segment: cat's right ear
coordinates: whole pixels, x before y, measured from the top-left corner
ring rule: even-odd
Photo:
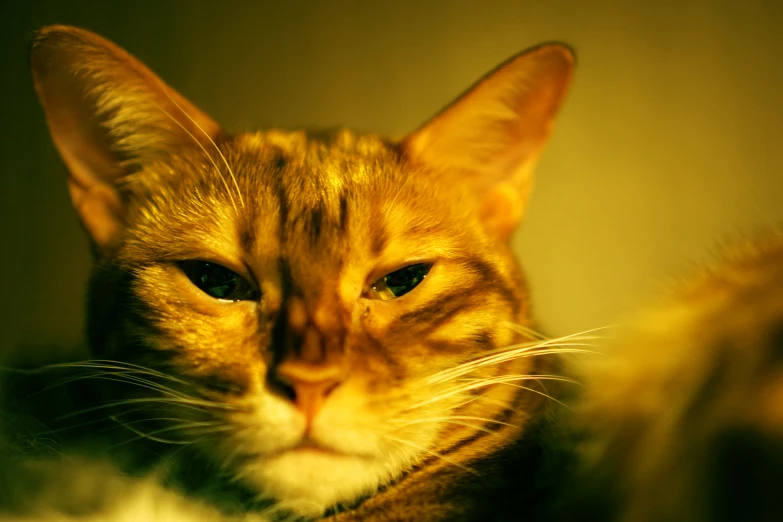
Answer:
[[[139,61],[114,44],[89,31],[67,26],[50,26],[36,33],[31,50],[31,66],[33,79],[53,140],[69,171],[68,185],[73,203],[83,224],[99,251],[108,250],[117,240],[124,224],[125,202],[119,186],[124,176],[140,169],[146,163],[166,155],[181,146],[210,143],[222,130],[213,120],[168,86]]]

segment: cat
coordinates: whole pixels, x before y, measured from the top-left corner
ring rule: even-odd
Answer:
[[[725,246],[719,257],[673,285],[659,301],[638,315],[614,345],[581,369],[585,392],[576,405],[578,424],[586,434],[581,450],[591,487],[580,493],[586,500],[583,512],[598,511],[592,519],[625,522],[732,522],[743,520],[762,522],[783,520],[780,492],[783,481],[783,228]]]
[[[116,519],[327,518],[331,520],[543,520],[557,495],[560,470],[571,465],[552,427],[560,377],[556,356],[569,345],[535,335],[527,286],[508,242],[525,209],[536,165],[571,82],[574,54],[565,44],[543,44],[510,58],[429,121],[400,141],[344,130],[316,132],[274,130],[232,135],[120,47],[84,29],[53,25],[36,33],[31,52],[32,77],[54,142],[67,167],[70,198],[93,247],[94,265],[88,289],[87,337],[93,360],[50,366],[34,375],[58,375],[54,385],[15,383],[15,398],[34,397],[8,423],[18,435],[8,437],[15,472],[4,471],[0,507],[7,516],[97,520]],[[138,510],[169,505],[172,513]]]

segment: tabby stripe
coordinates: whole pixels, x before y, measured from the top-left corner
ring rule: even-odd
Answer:
[[[396,495],[401,491],[405,492],[405,486],[413,483],[413,493],[421,494],[421,491],[416,491],[415,483],[421,484],[422,480],[426,481],[434,473],[443,473],[451,464],[445,462],[434,456],[427,456],[419,467],[420,471],[406,474],[394,483],[386,486],[382,491],[388,491],[393,485],[395,489],[393,495],[395,495],[394,501],[397,501]],[[477,433],[456,443],[445,450],[435,449],[441,455],[453,454],[461,449],[467,449],[469,445],[477,444],[486,436],[497,436],[479,430]],[[362,512],[364,519],[378,515],[382,516],[388,509],[389,494],[385,494],[386,502],[377,503]],[[508,414],[496,419],[505,423],[514,410],[508,409]],[[440,468],[428,473],[425,466],[440,464]],[[493,433],[497,434],[513,428],[502,426]],[[512,407],[516,409],[519,400],[523,394],[518,393]],[[351,520],[350,517],[339,518],[335,516],[335,520]],[[425,494],[430,495],[431,491],[426,485]],[[463,462],[470,467],[472,459]],[[373,498],[379,500],[379,494]],[[476,457],[481,460],[483,456]],[[454,459],[459,461],[458,457]]]
[[[127,319],[126,326],[123,330],[124,334],[130,333],[131,335],[124,335],[119,344],[123,346],[133,346],[133,351],[126,354],[127,361],[142,366],[160,369],[165,373],[167,369],[172,369],[171,374],[178,374],[180,365],[175,361],[181,352],[175,347],[166,348],[162,349],[149,344],[141,339],[148,337],[164,337],[165,332],[157,326],[154,319],[140,315],[135,315]]]
[[[463,288],[455,290],[426,303],[420,307],[399,317],[398,321],[403,322],[412,322],[426,325],[429,332],[446,322],[463,309],[467,310],[474,306],[466,297],[482,289],[480,283]]]
[[[388,234],[383,217],[377,210],[372,215],[371,221],[372,221],[370,229],[371,233],[370,242],[370,246],[371,254],[375,256],[379,256],[387,246],[389,239]]]
[[[494,435],[505,429],[509,429],[509,427],[495,422],[484,422],[482,427],[493,432],[492,434],[485,431],[478,430],[475,434],[465,439],[458,441],[451,446],[441,450],[435,449],[440,454],[446,456],[477,442],[485,436]],[[522,400],[528,398],[526,390],[520,390],[515,395],[511,405],[505,409],[497,416],[492,420],[509,424],[511,418],[519,407]],[[502,386],[502,384],[496,384],[493,386]]]
[[[323,224],[325,210],[322,202],[319,202],[310,214],[308,230],[310,238],[313,243],[317,242],[320,236]]]
[[[493,288],[496,290],[512,309],[514,316],[518,315],[520,307],[520,302],[517,295],[507,283],[496,269],[484,261],[476,258],[472,258],[462,261],[468,266],[470,270],[479,275],[482,281],[492,284]]]
[[[279,204],[279,241],[281,245],[285,242],[287,232],[286,227],[288,216],[289,205],[282,174],[279,171],[275,173],[274,180],[276,190],[275,190]]]
[[[400,363],[390,355],[385,345],[378,339],[368,332],[365,332],[365,336],[375,348],[375,352],[382,357],[386,366],[391,372],[393,376],[392,380],[402,380],[405,376],[405,372]]]
[[[450,320],[461,311],[468,311],[476,306],[472,304],[466,305],[464,303],[472,301],[465,298],[480,292],[488,296],[493,293],[499,294],[504,301],[512,308],[514,315],[518,314],[520,305],[512,291],[504,284],[495,271],[483,262],[471,260],[470,265],[481,278],[478,282],[469,286],[452,292],[427,303],[415,310],[401,315],[399,321],[404,322],[413,321],[420,324],[425,323],[424,332],[430,333]],[[491,287],[485,287],[489,283]]]
[[[339,217],[339,226],[340,232],[344,234],[347,228],[348,212],[348,205],[347,196],[344,192],[339,195],[339,206],[340,210]]]
[[[448,341],[429,341],[427,345],[439,351],[443,351],[464,352],[468,350],[478,348],[481,350],[486,350],[494,347],[492,343],[491,336],[488,332],[484,331],[479,333],[470,335],[467,339],[463,339]]]
[[[284,154],[283,150],[275,148],[277,149],[274,152],[273,157],[271,162],[274,169],[278,172],[282,171],[287,165],[288,161]]]
[[[240,232],[240,236],[239,238],[240,244],[244,252],[253,252],[256,238],[256,235],[254,227],[247,225],[253,221],[249,219],[244,223]]]

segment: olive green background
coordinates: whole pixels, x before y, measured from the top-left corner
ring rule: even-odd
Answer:
[[[64,168],[51,144],[27,72],[27,49],[33,29],[51,23],[75,24],[94,30],[125,47],[232,131],[271,126],[316,127],[343,125],[395,135],[411,130],[495,65],[521,49],[545,40],[562,40],[576,47],[579,59],[576,81],[538,172],[537,184],[524,226],[514,240],[532,282],[537,315],[546,331],[560,334],[614,323],[654,293],[669,277],[687,270],[690,261],[703,259],[718,241],[783,222],[783,2],[741,1],[423,1],[199,2],[195,1],[73,2],[3,0],[0,24],[2,136],[0,158],[0,351],[54,344],[67,347],[81,339],[83,288],[90,260],[86,242],[67,200]]]

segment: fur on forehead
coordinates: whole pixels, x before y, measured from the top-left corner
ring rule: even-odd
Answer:
[[[215,150],[194,151],[195,147],[186,149],[145,166],[137,172],[126,176],[121,183],[122,190],[135,205],[144,207],[145,201],[155,199],[156,194],[172,191],[193,190],[202,192],[202,198],[229,199],[239,197],[254,197],[268,187],[285,191],[293,201],[332,203],[343,193],[349,195],[367,192],[394,192],[410,184],[409,178],[415,178],[418,185],[433,183],[422,166],[414,167],[407,162],[395,145],[375,135],[360,135],[345,128],[328,134],[319,133],[271,131],[243,134],[218,138]]]
[[[327,133],[270,131],[218,137],[215,149],[187,148],[144,166],[123,179],[120,190],[128,202],[127,224],[130,239],[145,244],[133,253],[150,261],[192,255],[193,244],[211,245],[217,235],[223,236],[216,249],[225,250],[230,243],[243,248],[261,232],[280,237],[279,226],[287,229],[285,240],[293,249],[301,249],[300,241],[316,246],[324,252],[345,247],[343,240],[358,238],[346,231],[347,221],[381,229],[388,221],[396,221],[398,231],[406,227],[432,231],[442,227],[449,217],[459,216],[462,223],[477,211],[471,203],[468,184],[443,183],[443,173],[434,171],[425,166],[410,164],[395,145],[375,135],[363,135],[342,129]]]

